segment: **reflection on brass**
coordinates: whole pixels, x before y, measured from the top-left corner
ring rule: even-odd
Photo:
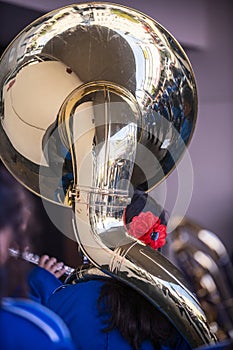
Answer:
[[[73,91],[85,84],[92,84],[99,81],[106,81],[125,90],[133,96],[141,113],[136,125],[141,134],[136,153],[131,181],[133,188],[140,187],[146,191],[151,189],[163,180],[172,170],[183,154],[185,146],[189,144],[196,123],[197,107],[197,95],[195,79],[187,56],[175,39],[161,26],[155,21],[136,11],[125,7],[104,3],[90,5],[82,4],[58,9],[36,20],[18,35],[4,53],[1,59],[0,85],[2,90],[1,99],[1,113],[0,134],[1,157],[9,169],[17,176],[18,180],[47,199],[66,205],[67,191],[73,183],[74,170],[70,161],[70,150],[61,145],[60,132],[57,121],[60,109]],[[116,125],[114,133],[124,117],[126,125],[129,121],[126,115],[116,107],[121,116],[113,115],[111,123]],[[102,98],[98,92],[92,98],[92,104],[101,103]],[[93,132],[93,139],[98,142],[97,127]],[[96,122],[104,123],[101,118]],[[144,157],[145,149],[148,156]]]
[[[169,175],[183,154],[192,137],[197,115],[197,95],[195,79],[187,56],[177,41],[156,21],[137,11],[120,5],[105,3],[86,3],[57,9],[35,21],[19,34],[3,54],[0,64],[1,108],[0,137],[0,155],[7,168],[28,188],[45,199],[66,206],[72,206],[74,217],[74,228],[77,239],[83,253],[97,269],[128,284],[137,290],[166,315],[193,348],[216,341],[210,330],[205,315],[195,297],[190,293],[177,269],[160,253],[128,236],[122,220],[123,210],[129,202],[135,188],[149,191]]]

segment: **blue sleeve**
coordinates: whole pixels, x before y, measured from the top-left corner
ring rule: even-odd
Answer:
[[[31,299],[40,303],[44,305],[46,305],[49,297],[53,292],[56,289],[62,285],[62,282],[52,274],[48,271],[38,266],[37,265],[30,273],[28,277],[29,289],[29,293],[30,299]]]
[[[67,327],[60,317],[53,312],[42,305],[25,299],[21,299],[3,298],[0,310],[0,328],[1,338],[0,349],[3,350],[16,350],[14,349],[28,350],[75,350],[74,344],[71,339],[70,333]]]

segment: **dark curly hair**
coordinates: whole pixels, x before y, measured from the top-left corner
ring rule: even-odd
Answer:
[[[133,350],[139,350],[143,341],[147,340],[151,342],[155,350],[161,350],[162,345],[175,346],[178,334],[175,328],[165,316],[148,301],[134,289],[113,278],[109,278],[102,287],[98,303],[100,314],[107,316],[106,326],[104,329],[104,333],[117,328],[121,334],[129,343],[132,347]]]
[[[32,203],[26,189],[15,180],[2,163],[0,163],[0,235],[3,234],[4,229],[10,228],[12,235],[12,244],[22,253],[26,246],[29,244],[27,231],[27,227],[32,207]],[[27,285],[25,280],[26,268],[25,262],[8,257],[10,258],[0,267],[0,298],[4,296],[13,296],[15,295],[23,297],[27,296]]]

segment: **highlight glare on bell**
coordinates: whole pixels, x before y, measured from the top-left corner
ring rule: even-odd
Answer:
[[[114,144],[115,150],[126,147],[134,141],[135,134],[131,137],[132,128],[124,127],[130,124],[136,128],[136,154],[121,164],[127,173],[130,163],[132,175],[130,187],[150,190],[164,179],[172,170],[181,157],[192,136],[195,125],[197,112],[197,95],[195,79],[188,58],[179,44],[168,31],[153,19],[137,11],[120,5],[105,3],[87,3],[68,6],[51,12],[35,21],[22,31],[9,46],[4,53],[0,62],[0,84],[1,88],[0,111],[0,155],[7,168],[27,187],[34,192],[51,201],[68,205],[67,194],[74,181],[75,173],[72,162],[72,140],[68,140],[64,125],[70,122],[75,113],[83,113],[82,124],[77,125],[77,133],[89,131],[92,142],[92,148],[98,148],[101,153],[101,145],[108,137]],[[67,115],[60,117],[65,108]],[[69,111],[65,107],[72,105]],[[85,162],[81,155],[80,161]]]

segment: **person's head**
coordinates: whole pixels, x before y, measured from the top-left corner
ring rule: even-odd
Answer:
[[[130,204],[126,208],[123,215],[123,219],[126,230],[128,235],[133,237],[154,249],[159,249],[165,245],[166,241],[167,231],[166,233],[167,217],[167,213],[159,203],[145,192],[138,189],[135,190]]]
[[[150,196],[144,191],[137,189],[136,189],[133,194],[131,202],[126,208],[125,218],[126,224],[129,224],[135,216],[137,216],[142,212],[151,211],[154,215],[158,216],[162,224],[166,225],[167,223],[167,213],[161,206],[157,201]]]
[[[194,100],[192,91],[190,87],[186,84],[185,84],[182,89],[181,96],[182,100],[182,104],[185,118],[193,115],[193,108]]]
[[[24,238],[28,223],[30,215],[30,205],[26,190],[20,185],[6,169],[1,163],[0,166],[0,236],[7,236],[11,241],[15,241],[20,247],[25,240]]]
[[[162,345],[175,348],[175,344],[178,332],[165,315],[151,304],[144,296],[140,294],[130,286],[113,278],[108,278],[102,287],[98,303],[100,316],[105,318],[105,328],[103,327],[103,331],[107,332],[117,328],[124,339],[127,340],[133,350],[139,350],[144,341],[150,341],[153,346],[153,348],[157,350],[162,349]]]
[[[11,291],[20,285],[22,276],[21,265],[21,261],[12,261],[9,256],[9,248],[12,246],[21,252],[28,243],[27,232],[27,226],[29,221],[31,204],[26,190],[12,176],[0,162],[0,261],[1,277],[1,295],[7,295],[11,293]]]

